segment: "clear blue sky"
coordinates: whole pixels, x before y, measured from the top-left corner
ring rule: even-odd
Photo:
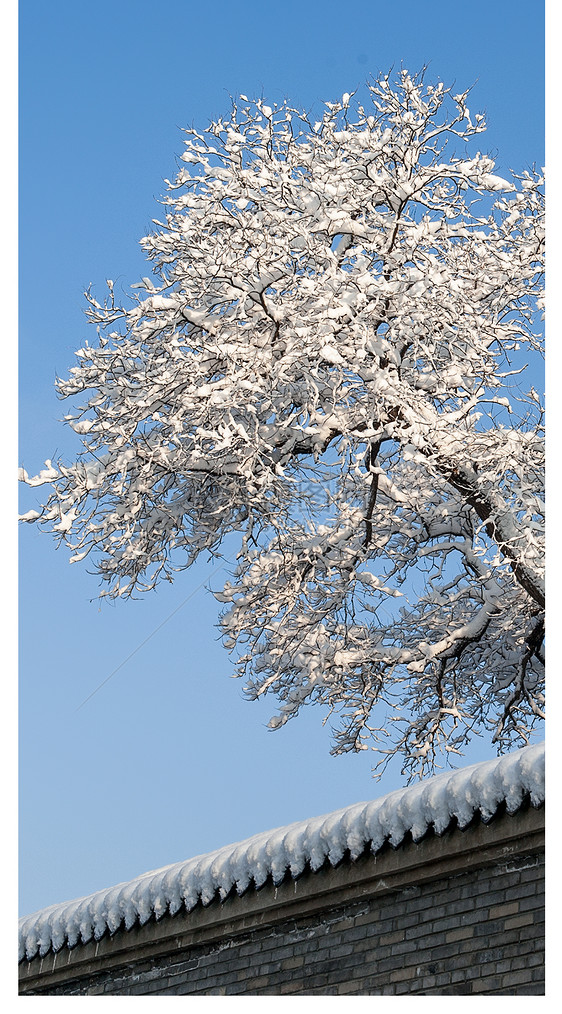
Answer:
[[[414,0],[394,4],[365,0],[346,5],[325,0],[201,4],[187,0],[157,4],[146,0],[20,1],[20,462],[34,475],[48,458],[72,454],[76,438],[58,422],[65,410],[53,394],[54,375],[66,374],[87,334],[82,293],[90,282],[101,291],[108,276],[125,289],[147,271],[137,242],[159,214],[158,199],[182,149],[181,126],[202,126],[229,108],[229,94],[263,95],[274,102],[286,96],[308,108],[352,90],[368,76],[401,64],[413,71],[429,63],[429,76],[474,89],[471,109],[486,111],[490,129],[480,142],[506,169],[544,163],[542,3],[516,0],[474,0],[470,5]],[[270,828],[376,796],[402,784],[398,766],[377,786],[371,779],[372,754],[330,758],[330,735],[313,709],[275,734],[264,728],[274,705],[245,703],[229,657],[216,638],[217,605],[204,586],[212,572],[203,564],[142,601],[99,607],[97,581],[42,532],[25,525],[20,546],[20,727],[21,913],[84,894]],[[490,757],[492,747],[483,742],[468,759]],[[82,708],[78,706],[124,661],[121,667]],[[27,492],[21,509],[37,504]]]

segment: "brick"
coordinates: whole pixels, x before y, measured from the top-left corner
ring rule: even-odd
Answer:
[[[488,940],[501,940],[503,946],[513,943],[518,940],[519,932],[516,928],[510,929],[505,929],[502,922],[486,922],[475,925],[475,937],[479,939],[475,941],[475,946],[485,947]]]
[[[407,940],[401,941],[391,946],[390,950],[391,956],[397,956],[410,954],[414,953],[421,956],[425,952],[423,947],[418,946],[415,939],[409,938]],[[425,941],[426,945],[425,950],[431,951],[431,941]],[[435,941],[437,944],[439,941]]]
[[[544,948],[540,947],[542,948],[536,953],[525,955],[525,965],[529,967],[533,967],[538,966],[542,968],[544,967],[545,957],[544,952]],[[514,968],[516,959],[515,958],[512,964]]]
[[[265,963],[261,965],[261,969],[263,973],[271,977],[280,971],[282,967],[282,962],[279,960]],[[233,968],[238,967],[234,963]],[[284,959],[287,960],[292,960],[290,959]]]
[[[450,973],[451,983],[465,982],[467,975],[466,969],[460,968],[453,968]]]
[[[391,956],[388,958],[384,959],[377,963],[377,972],[380,974],[390,971],[396,968],[397,964],[397,959],[395,956]]]
[[[461,923],[457,914],[453,914],[455,915],[450,915],[446,918],[440,920],[439,925],[439,929],[442,929],[444,931],[452,930],[456,929],[460,927]]]
[[[363,925],[359,925],[351,928],[345,933],[344,938],[347,941],[357,941],[363,939],[372,939],[372,934],[369,934],[367,927]]]
[[[339,983],[337,987],[337,995],[343,995],[352,993],[356,990],[357,986],[357,982],[353,980],[350,980]]]
[[[447,908],[445,905],[433,906],[431,903],[431,899],[425,899],[424,911],[420,913],[420,922],[436,921],[445,917],[447,913]]]
[[[538,885],[534,882],[519,883],[515,886],[506,890],[505,895],[506,901],[514,899],[520,900],[530,896],[535,896]]]
[[[264,975],[259,975],[255,977],[252,977],[251,982],[252,989],[260,988],[268,985],[268,976]]]
[[[503,956],[507,958],[511,957],[520,962],[524,960],[527,961],[530,955],[534,953],[537,949],[537,941],[534,938],[522,941],[518,939],[514,942],[503,944],[501,948]]]
[[[462,971],[463,975],[465,976],[469,974],[478,975],[478,967],[473,954],[469,953],[457,953],[447,959],[446,967],[452,970]]]
[[[296,968],[303,966],[304,962],[304,955],[296,955],[286,958],[280,963],[280,967],[283,971]]]
[[[506,930],[515,929],[524,926],[530,925],[534,923],[534,912],[528,912],[521,915],[508,919],[506,919],[504,925]]]
[[[405,929],[400,929],[393,932],[380,937],[380,941],[379,941],[381,945],[391,945],[400,942],[404,940],[405,933]]]
[[[412,994],[417,992],[417,990],[413,984],[410,981],[407,980],[403,981],[394,983],[394,987],[395,995],[399,995]]]
[[[508,968],[500,969],[498,960],[488,960],[479,964],[478,969],[481,977],[485,978],[485,977],[510,971],[508,962]]]
[[[494,906],[489,909],[489,915],[490,919],[494,919],[516,914],[519,910],[519,903],[517,901],[507,903]]]
[[[249,942],[242,945],[239,949],[239,953],[242,955],[254,955],[260,952],[262,949],[259,942],[256,940],[254,940]]]
[[[544,876],[544,870],[537,865],[536,866],[524,869],[522,869],[520,874],[522,883],[537,883]]]
[[[315,954],[321,946],[321,942],[318,939],[311,938],[299,941],[292,947],[287,949],[286,953],[284,952],[283,956],[288,957],[297,952],[306,956],[307,955]]]
[[[532,968],[524,968],[517,971],[511,971],[506,978],[510,985],[517,985],[526,982],[530,982],[532,979]]]
[[[454,942],[470,938],[474,935],[474,926],[467,926],[449,931],[446,935],[445,939],[447,943]]]
[[[523,990],[519,990],[517,991],[519,995],[534,995],[545,996],[545,989],[544,984],[536,983],[532,983],[525,986]]]
[[[458,943],[449,943],[430,948],[432,959],[438,959],[442,958],[451,959],[458,951],[460,944]]]
[[[460,924],[465,925],[484,922],[488,920],[487,912],[482,909],[473,909],[470,911],[461,913]]]
[[[501,871],[500,875],[501,877],[501,889],[506,893],[506,900],[509,893],[510,892],[521,886],[521,876],[520,871],[515,871],[508,873]]]
[[[432,989],[436,984],[436,976],[432,975],[433,976],[425,976],[422,978],[421,985],[423,990]]]
[[[544,911],[545,903],[544,895],[534,893],[526,897],[522,897],[519,902],[519,908],[520,912],[531,910],[536,910],[540,912]]]
[[[404,927],[406,929],[417,925],[420,921],[419,913],[414,913],[410,915],[405,915],[402,913],[397,915],[393,921],[394,925],[392,927],[394,931]]]
[[[140,994],[141,995],[159,994],[165,990],[167,992],[173,992],[174,984],[167,979],[164,979],[160,981],[152,981],[149,983],[145,984],[144,988]]]
[[[391,955],[391,948],[389,945],[372,947],[372,941],[370,941],[368,946],[372,948],[368,950],[359,946],[353,951],[357,956],[358,962],[363,962],[364,964],[377,963]]]
[[[305,987],[302,981],[294,980],[286,983],[281,984],[279,990],[279,994],[284,995],[292,993],[300,994],[300,993],[304,992]]]
[[[379,928],[379,924],[377,919],[377,915],[376,911],[370,910],[354,917],[354,925],[374,925],[378,932]]]
[[[473,980],[472,985],[472,992],[476,993],[489,992],[493,992],[500,988],[502,984],[500,976],[496,975],[494,976],[490,976]]]
[[[398,969],[390,973],[389,978],[390,982],[394,982],[394,983],[406,980],[411,981],[415,979],[416,977],[415,969],[410,967],[406,968]]]

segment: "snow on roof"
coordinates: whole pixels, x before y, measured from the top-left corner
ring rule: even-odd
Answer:
[[[432,827],[438,835],[445,831],[454,817],[462,830],[479,811],[482,821],[489,821],[504,802],[509,813],[515,813],[527,797],[535,807],[544,802],[544,743],[533,745],[503,757],[444,774],[392,792],[374,801],[358,803],[325,815],[266,832],[206,854],[147,873],[131,881],[70,902],[55,905],[19,920],[20,959],[46,955],[48,951],[100,939],[107,931],[112,934],[118,929],[178,912],[184,906],[189,912],[199,902],[207,906],[218,894],[222,901],[234,887],[239,895],[252,884],[259,889],[271,875],[274,884],[280,883],[288,871],[295,878],[308,866],[315,872],[327,861],[334,866],[348,853],[353,861],[369,846],[374,854],[387,842],[396,849],[409,831],[416,842]]]

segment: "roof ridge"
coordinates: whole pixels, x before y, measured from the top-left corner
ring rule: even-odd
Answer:
[[[353,861],[369,846],[374,854],[387,842],[397,849],[408,833],[418,842],[432,826],[438,835],[443,833],[455,817],[460,828],[467,827],[477,813],[487,822],[503,803],[510,814],[516,812],[528,797],[535,807],[544,802],[544,743],[538,743],[503,756],[444,773],[388,793],[372,801],[356,803],[324,815],[295,822],[222,847],[211,852],[150,871],[131,880],[71,901],[53,905],[19,920],[20,959],[46,955],[48,951],[100,939],[107,931],[111,934],[124,925],[128,930],[138,921],[142,925],[152,917],[160,918],[167,912],[174,915],[183,905],[189,912],[199,902],[209,904],[218,893],[222,901],[235,888],[239,895],[253,883],[259,889],[270,875],[276,885],[289,873],[295,878],[308,866],[315,872],[327,861],[335,866],[347,852]]]

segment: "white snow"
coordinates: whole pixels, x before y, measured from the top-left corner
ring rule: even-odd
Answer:
[[[271,876],[274,884],[280,883],[288,871],[295,878],[308,866],[317,871],[327,859],[334,866],[348,849],[353,861],[369,846],[374,854],[387,842],[398,848],[408,831],[417,842],[432,825],[439,836],[455,817],[461,829],[468,825],[478,810],[484,821],[488,821],[504,801],[508,812],[514,814],[528,795],[534,807],[544,802],[544,742],[489,761],[449,772],[390,793],[374,801],[359,803],[326,815],[262,833],[240,843],[228,845],[216,851],[145,874],[133,880],[73,901],[55,905],[19,920],[19,959],[45,955],[51,950],[99,939],[107,932],[112,933],[121,927],[131,928],[137,921],[142,925],[153,916],[158,919],[167,912],[176,913],[183,905],[189,912],[199,901],[208,905],[218,894],[223,900],[234,887],[240,894],[253,883],[257,889]]]
[[[323,713],[339,717],[333,752],[382,745],[424,773],[433,737],[455,738],[455,722],[478,729],[484,699],[497,744],[510,749],[506,708],[524,736],[543,715],[542,607],[544,450],[541,399],[510,366],[511,350],[538,372],[541,341],[534,307],[542,308],[543,180],[533,172],[503,182],[491,158],[473,148],[474,127],[464,98],[402,72],[394,85],[385,76],[369,86],[373,117],[346,93],[326,107],[313,132],[306,112],[260,99],[213,122],[205,132],[187,128],[182,169],[168,186],[166,220],[140,241],[154,278],[144,276],[125,306],[88,295],[88,321],[97,328],[95,344],[80,348],[68,378],[55,381],[60,398],[85,397],[64,420],[80,435],[76,459],[21,478],[29,487],[49,487],[22,517],[64,542],[74,560],[97,560],[101,597],[128,598],[148,592],[236,536],[236,565],[219,625],[238,677],[281,707],[269,728],[283,726],[312,698]],[[383,700],[392,700],[412,717],[381,729]],[[436,666],[445,664],[442,692],[436,693]],[[402,590],[402,608],[390,602]]]

